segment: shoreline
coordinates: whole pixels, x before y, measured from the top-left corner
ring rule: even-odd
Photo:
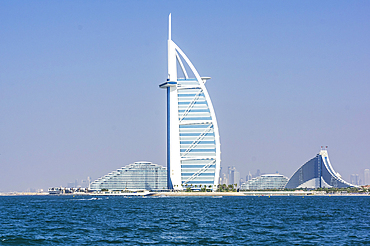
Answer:
[[[209,196],[213,197],[228,196],[246,196],[241,192],[159,192],[151,196],[169,197],[173,197],[194,196]]]
[[[322,192],[314,191],[246,191],[244,192],[169,192],[137,193],[76,193],[50,194],[46,192],[41,193],[33,192],[20,192],[0,193],[0,197],[3,196],[72,196],[135,196],[139,196],[168,197],[230,197],[265,196],[324,196],[342,196],[340,197],[349,196],[369,196],[369,193],[337,193],[327,194]]]

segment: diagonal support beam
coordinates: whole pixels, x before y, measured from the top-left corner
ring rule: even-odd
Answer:
[[[197,139],[193,141],[193,142],[186,150],[182,156],[183,156],[187,155],[190,151],[192,149],[198,145],[198,144],[212,128],[212,124],[210,124],[197,138]]]
[[[216,160],[214,160],[212,161],[207,164],[202,168],[200,169],[185,181],[182,185],[186,185],[189,182],[193,180],[201,174],[205,172],[208,168],[216,162]]]
[[[185,111],[180,118],[179,122],[181,122],[186,116],[190,111],[194,105],[196,101],[199,97],[202,92],[202,89],[200,89],[198,93],[195,95],[193,99],[190,103]]]

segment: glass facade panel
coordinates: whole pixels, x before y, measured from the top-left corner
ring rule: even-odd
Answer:
[[[210,183],[214,183],[215,173],[216,147],[215,137],[211,114],[203,90],[196,79],[179,79],[178,82],[179,119],[180,123],[180,143],[181,169],[181,181],[183,187],[191,187],[209,185]],[[185,159],[190,159],[195,157],[200,158],[193,163],[198,165],[183,165],[190,163]],[[192,121],[192,125],[181,125],[188,121]],[[199,157],[207,158],[205,160]]]

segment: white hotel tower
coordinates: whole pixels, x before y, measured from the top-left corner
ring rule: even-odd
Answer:
[[[218,185],[220,169],[220,141],[218,127],[214,110],[208,93],[205,86],[206,81],[211,77],[201,77],[191,62],[181,49],[171,40],[171,13],[169,19],[168,58],[168,78],[166,82],[159,87],[167,90],[167,178],[169,189],[180,190],[190,187],[196,189],[200,187],[216,190]],[[178,77],[177,67],[181,68],[183,78]],[[189,77],[184,63],[191,71],[192,77]]]

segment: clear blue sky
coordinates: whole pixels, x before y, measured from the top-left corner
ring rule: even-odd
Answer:
[[[370,14],[370,1],[0,1],[0,191],[18,191],[63,185],[89,176],[94,179],[133,162],[144,160],[166,166],[166,93],[157,86],[167,78],[167,14],[172,13],[172,37],[194,64],[201,76],[212,76],[207,85],[219,123],[223,168],[233,165],[245,176],[248,172],[255,173],[257,168],[266,173],[279,172],[289,177],[304,163],[315,156],[323,145],[327,145],[333,168],[347,180],[352,173],[360,173],[366,168],[370,168]]]

